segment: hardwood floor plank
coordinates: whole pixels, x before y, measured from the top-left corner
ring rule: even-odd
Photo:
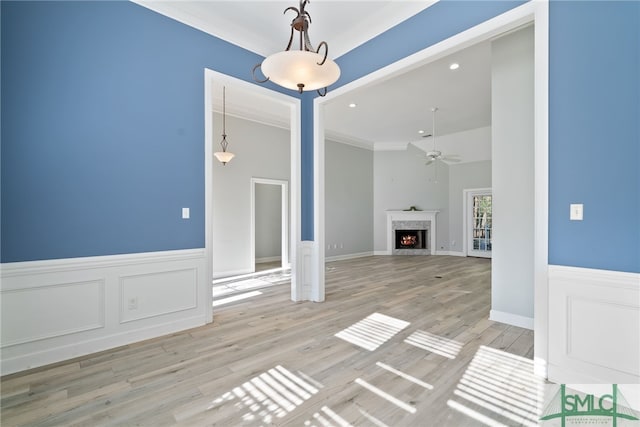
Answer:
[[[519,425],[513,420],[462,397],[469,370],[483,374],[475,365],[495,348],[497,375],[487,371],[486,379],[494,389],[503,383],[506,390],[521,390],[497,374],[506,369],[522,369],[524,379],[533,353],[533,332],[487,320],[490,307],[490,260],[442,256],[375,256],[326,264],[326,301],[322,303],[291,303],[288,284],[260,289],[263,294],[241,302],[215,307],[213,324],[1,378],[1,421],[3,426],[39,425],[43,426],[180,425],[253,426],[264,425],[297,426],[351,425],[356,426],[478,426],[471,413],[509,425]],[[509,363],[511,354],[526,358]]]

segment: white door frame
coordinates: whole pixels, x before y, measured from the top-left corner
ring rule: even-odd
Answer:
[[[245,90],[250,90],[274,102],[288,107],[290,112],[290,155],[291,161],[290,186],[290,205],[293,207],[289,216],[290,243],[291,251],[290,259],[291,265],[291,293],[293,301],[300,293],[299,284],[295,273],[297,269],[295,248],[301,247],[301,210],[299,190],[301,167],[300,149],[301,133],[301,100],[240,79],[205,68],[204,73],[204,119],[205,127],[204,138],[205,220],[205,273],[206,281],[201,287],[201,296],[205,302],[205,316],[208,323],[213,321],[211,282],[213,278],[213,226],[212,222],[213,202],[213,178],[214,146],[217,142],[214,136],[213,121],[213,87],[219,85],[241,88]]]
[[[481,195],[492,194],[492,188],[478,188],[474,189],[464,189],[463,192],[463,246],[462,244],[464,256],[477,256],[490,258],[490,256],[486,256],[486,254],[468,254],[471,251],[470,246],[471,242],[469,242],[470,224],[472,219],[469,213],[470,205],[469,207],[470,198],[475,195]]]
[[[255,273],[255,221],[256,215],[255,192],[257,184],[274,185],[281,187],[281,268],[287,268],[290,266],[289,257],[289,242],[288,238],[289,232],[289,222],[288,218],[289,207],[288,198],[289,200],[288,181],[282,180],[258,178],[251,177],[251,188],[250,192],[251,196],[250,205],[251,212],[250,219],[250,236],[251,264]]]
[[[536,374],[547,378],[548,346],[548,180],[549,62],[549,4],[546,0],[528,2],[409,56],[331,91],[324,97],[315,97],[314,103],[314,232],[312,292],[318,301],[324,300],[325,277],[324,272],[325,255],[323,250],[325,237],[324,170],[325,137],[324,104],[346,93],[403,73],[485,40],[491,39],[530,23],[535,23],[534,77],[535,81],[534,108],[535,143],[534,148],[534,333],[534,358]]]

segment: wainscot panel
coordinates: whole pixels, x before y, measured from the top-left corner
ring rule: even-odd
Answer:
[[[2,355],[1,374],[4,375],[108,349],[202,325],[207,322],[205,306],[210,300],[211,285],[205,276],[206,259],[204,249],[186,250],[14,263],[2,264],[0,292],[2,313]]]
[[[549,380],[560,383],[592,383],[619,384],[640,382],[640,274],[557,266],[549,266]]]

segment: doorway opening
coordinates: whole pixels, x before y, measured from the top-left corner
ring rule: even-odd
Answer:
[[[292,240],[286,248],[292,247],[291,255],[287,257],[291,264],[291,269],[286,280],[290,283],[292,300],[296,300],[296,296],[299,292],[298,287],[295,250],[300,244],[299,226],[301,214],[298,197],[298,191],[300,179],[300,158],[301,100],[209,69],[204,69],[204,76],[204,181],[205,203],[204,209],[205,227],[204,274],[207,279],[202,281],[199,291],[199,297],[208,302],[205,306],[205,318],[208,324],[213,321],[214,299],[211,285],[216,285],[220,278],[227,278],[233,276],[237,279],[253,271],[253,265],[249,264],[249,255],[250,237],[241,239],[241,249],[232,251],[225,249],[215,252],[214,248],[234,241],[234,234],[229,238],[225,235],[225,228],[214,227],[214,207],[224,206],[225,200],[214,202],[214,193],[220,195],[221,189],[229,189],[230,177],[244,158],[248,159],[249,155],[236,150],[237,158],[224,168],[225,175],[214,180],[214,158],[213,153],[218,146],[219,130],[214,129],[214,113],[221,100],[220,96],[223,86],[234,91],[234,101],[227,105],[230,117],[253,119],[252,113],[258,108],[265,110],[284,112],[272,119],[279,123],[275,127],[289,130],[289,145],[290,167],[289,186],[287,201],[292,208],[288,220],[288,239]],[[239,229],[243,233],[247,233],[250,214],[247,210],[250,196],[238,198],[238,194],[249,190],[246,179],[230,197],[233,200],[240,200],[244,204],[242,218],[233,217],[228,221],[241,222]],[[241,149],[242,145],[238,143],[233,150]],[[227,261],[227,266],[221,266],[223,261]],[[229,263],[230,258],[234,265]]]
[[[290,268],[289,251],[289,199],[288,182],[283,180],[251,178],[251,263],[254,272],[269,270]]]

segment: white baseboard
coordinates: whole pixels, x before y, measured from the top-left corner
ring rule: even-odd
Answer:
[[[462,257],[466,257],[466,253],[465,255],[464,252],[452,251],[436,251],[434,255],[438,256],[440,255],[457,256]],[[389,256],[393,254],[386,251],[372,251],[374,252],[370,254],[376,256]]]
[[[466,255],[464,252],[452,251],[436,251],[435,255],[457,256],[460,257],[466,257]]]
[[[353,259],[371,256],[375,255],[374,254],[374,252],[362,252],[360,253],[346,254],[342,255],[330,256],[325,258],[325,262],[329,262],[336,261]]]
[[[202,248],[189,250],[169,251],[2,264],[0,288],[2,351],[1,375],[4,375],[72,358],[201,325],[206,323],[206,305],[211,301],[211,288],[205,279],[205,252]]]
[[[270,262],[281,261],[282,257],[280,256],[274,256],[270,257],[255,258],[255,263],[265,263]]]
[[[534,329],[534,319],[532,318],[514,314],[491,309],[489,318],[490,320],[515,326],[532,330]]]
[[[222,279],[231,277],[247,275],[251,274],[255,272],[253,269],[242,269],[240,270],[231,270],[219,272],[213,272],[212,277],[214,280],[217,279]]]
[[[582,382],[611,384],[640,383],[640,274],[563,266],[549,265],[549,379],[554,382],[569,383],[578,383]]]

